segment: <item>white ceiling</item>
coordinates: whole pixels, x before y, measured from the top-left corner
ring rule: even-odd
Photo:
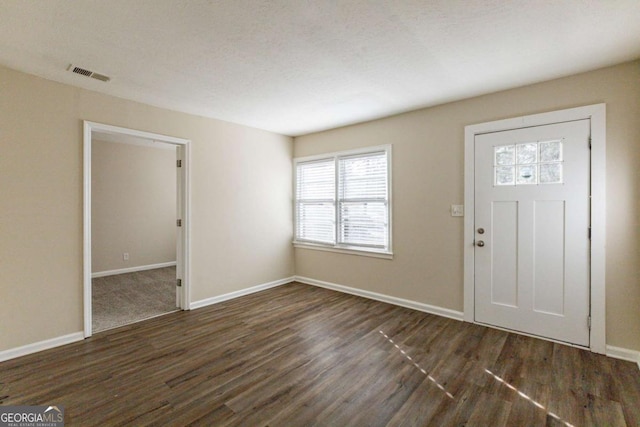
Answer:
[[[555,78],[635,59],[640,57],[640,0],[521,0],[380,0],[222,0],[218,1],[148,0],[62,0],[32,1],[0,0],[0,64],[72,85],[175,110],[211,117],[293,136],[377,118],[414,109]],[[108,84],[67,72],[70,63],[112,77]]]

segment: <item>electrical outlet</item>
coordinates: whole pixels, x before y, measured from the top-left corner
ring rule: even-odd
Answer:
[[[129,259],[129,253],[125,253],[127,252],[123,253],[123,259],[124,261],[128,261]]]

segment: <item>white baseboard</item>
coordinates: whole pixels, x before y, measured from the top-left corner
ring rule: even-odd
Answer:
[[[638,368],[640,369],[640,351],[633,350],[607,345],[606,348],[606,355],[610,357],[628,361],[634,362],[638,364]]]
[[[252,287],[229,293],[214,297],[208,298],[190,303],[189,308],[192,310],[215,304],[243,296],[262,291],[268,289],[286,284],[294,281],[294,276],[270,282],[258,285]]]
[[[0,351],[0,362],[42,351],[83,340],[85,338],[83,332],[78,332],[67,335],[46,340],[11,349]],[[195,309],[264,290],[292,282],[295,277],[289,277],[227,294],[195,302],[190,304],[190,309]],[[153,266],[143,266],[148,268],[137,269],[140,267],[134,267],[130,269],[116,270],[119,272],[113,274],[120,274],[135,271],[141,271],[156,268],[160,268],[175,265],[176,263],[171,263],[157,264]],[[111,273],[112,272],[102,272],[98,274]],[[112,274],[103,274],[107,276]]]
[[[191,303],[189,309],[196,309],[286,284],[295,281],[306,284],[325,288],[412,309],[461,321],[463,320],[463,313],[458,311],[377,293],[300,276],[290,277],[262,284],[245,289]],[[0,351],[0,362],[80,341],[84,339],[83,331],[74,333],[34,343],[11,349]],[[640,351],[606,345],[606,355],[610,357],[637,363],[640,370]]]
[[[92,273],[91,277],[94,278],[103,277],[122,274],[143,271],[155,269],[176,266],[177,264],[175,260],[171,262],[159,263],[155,264],[124,268],[123,269],[109,270],[100,272],[96,272]]]
[[[82,331],[54,338],[34,343],[11,349],[0,351],[0,362],[42,351],[79,341],[84,340],[84,335]]]
[[[300,276],[295,276],[295,281],[311,285],[325,288],[366,298],[375,300],[420,311],[445,317],[461,321],[463,320],[463,313],[458,311],[404,299],[387,295],[332,283],[309,278]]]

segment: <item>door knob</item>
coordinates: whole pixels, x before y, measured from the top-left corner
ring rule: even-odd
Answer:
[[[478,241],[477,241],[476,245],[480,247],[483,247],[485,245],[484,241],[480,240]]]

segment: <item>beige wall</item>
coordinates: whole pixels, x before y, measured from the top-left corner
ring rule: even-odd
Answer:
[[[192,301],[196,301],[293,275],[291,177],[292,139],[221,121],[174,112],[63,85],[0,67],[0,326],[0,351],[82,331],[82,119],[190,139],[193,143],[192,186]],[[449,216],[449,205],[463,202],[464,125],[522,115],[603,102],[607,102],[607,344],[640,350],[640,115],[640,61],[589,73],[422,110],[364,124],[296,138],[295,156],[389,143],[393,144],[394,261],[302,249],[295,250],[296,274],[462,311],[462,219]]]
[[[92,272],[98,272],[170,262],[176,262],[176,147],[168,144],[158,144],[154,147],[96,140],[94,136],[92,146]],[[129,260],[123,260],[123,253],[129,253]]]
[[[83,327],[82,280],[82,119],[189,139],[192,143],[192,299],[196,301],[287,277],[293,274],[291,187],[292,138],[220,121],[169,111],[68,86],[0,67],[0,291],[0,351],[81,331]]]
[[[604,102],[607,106],[607,344],[640,351],[640,61],[605,69],[417,111],[375,121],[296,138],[294,142],[295,157],[367,146],[393,143],[393,220],[394,260],[388,260],[303,249],[295,249],[296,271],[299,275],[461,311],[463,307],[463,219],[449,216],[450,204],[463,204],[464,188],[464,126],[494,120]]]

